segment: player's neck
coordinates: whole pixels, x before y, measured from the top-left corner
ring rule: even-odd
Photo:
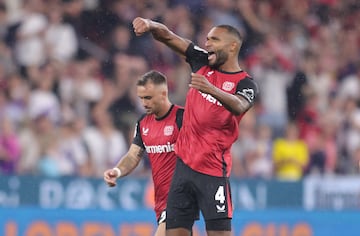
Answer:
[[[229,61],[225,63],[218,68],[220,71],[232,73],[234,72],[238,72],[242,70],[241,69],[239,65],[238,61]]]
[[[165,105],[164,105],[162,110],[157,114],[155,114],[155,118],[158,119],[160,119],[166,116],[169,112],[173,104],[169,101],[167,101]]]

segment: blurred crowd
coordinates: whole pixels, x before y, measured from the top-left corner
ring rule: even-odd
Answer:
[[[130,23],[137,16],[154,19],[167,25],[171,30],[203,47],[208,30],[215,25],[228,24],[235,26],[245,38],[240,55],[241,65],[260,85],[260,95],[254,108],[246,114],[240,125],[240,135],[233,147],[233,176],[251,178],[274,178],[288,180],[298,180],[307,175],[348,175],[359,174],[360,146],[360,1],[354,0],[129,0],[0,0],[0,174],[12,174],[58,176],[70,175],[96,177],[101,177],[105,169],[112,167],[127,150],[132,140],[134,126],[143,109],[136,96],[135,83],[140,76],[151,69],[159,70],[168,76],[171,102],[183,105],[188,87],[190,69],[184,60],[149,35],[135,37]],[[145,158],[135,175],[148,175],[150,166]]]

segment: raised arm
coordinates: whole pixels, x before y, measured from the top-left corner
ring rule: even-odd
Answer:
[[[115,186],[117,178],[125,176],[132,172],[136,167],[139,163],[142,157],[144,150],[144,149],[139,146],[135,144],[131,144],[131,145],[128,152],[122,157],[114,169],[109,169],[104,172],[104,181],[111,187]],[[116,171],[115,168],[119,168]]]
[[[153,21],[149,19],[145,19],[140,17],[138,17],[133,20],[133,25],[134,31],[137,36],[141,36],[143,34],[147,32],[151,32],[151,33],[155,39],[163,43],[169,47],[173,50],[181,55],[185,55],[186,50],[191,42],[190,40],[181,37],[177,35],[170,30],[165,25],[158,22]]]

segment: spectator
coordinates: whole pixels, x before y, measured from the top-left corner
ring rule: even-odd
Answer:
[[[255,116],[255,112],[251,109],[243,118],[239,125],[239,136],[235,143],[232,146],[231,151],[233,164],[232,171],[232,176],[239,177],[244,177],[248,176],[250,171],[249,168],[249,164],[248,159],[254,155],[256,148],[255,125],[256,121]]]
[[[78,50],[78,42],[76,37],[76,33],[73,27],[69,24],[63,23],[63,9],[61,5],[56,4],[48,9],[48,17],[49,23],[45,31],[44,39],[45,48],[46,46],[47,57],[58,62],[65,63],[71,61],[75,56]]]
[[[36,68],[34,67],[29,71],[29,75],[32,76],[31,79],[34,84],[34,88],[31,92],[28,99],[28,112],[31,119],[33,119],[40,114],[47,113],[52,122],[59,122],[61,117],[60,112],[60,102],[54,91],[56,80],[56,73],[52,64],[47,64],[40,68]]]
[[[88,147],[92,165],[94,175],[98,177],[102,177],[104,170],[111,168],[116,165],[119,158],[124,155],[127,151],[128,144],[124,134],[120,130],[116,129],[112,121],[110,114],[105,110],[101,107],[94,107],[92,114],[93,123],[90,127],[86,127],[83,133],[83,138],[87,147]]]
[[[6,93],[8,98],[7,113],[9,117],[14,123],[15,128],[17,132],[20,130],[26,121],[28,113],[28,100],[31,90],[30,85],[25,81],[21,75],[17,73],[12,73],[7,78],[7,89]]]
[[[249,166],[249,177],[255,177],[267,179],[271,178],[273,175],[273,163],[272,159],[273,137],[272,130],[268,125],[261,124],[257,126],[256,133],[256,142],[255,144],[256,148],[254,157],[251,161],[251,163]]]
[[[64,122],[61,126],[60,131],[60,137],[58,143],[59,160],[59,164],[62,168],[61,171],[61,175],[74,176],[91,176],[92,174],[90,166],[91,162],[89,154],[87,151],[86,146],[81,136],[81,133],[76,129],[77,122],[74,120]]]
[[[16,168],[20,155],[20,146],[19,139],[15,131],[12,121],[6,117],[2,117],[0,120],[0,174],[16,174]]]
[[[44,39],[44,33],[48,24],[48,21],[43,13],[43,9],[44,5],[43,1],[37,0],[29,0],[24,2],[24,11],[22,15],[21,23],[17,31],[17,37],[15,55],[16,60],[18,64],[21,68],[24,73],[27,73],[27,67],[32,66],[39,66],[45,63],[46,59]]]
[[[304,108],[306,101],[306,97],[309,92],[308,84],[309,76],[312,76],[313,69],[315,57],[311,52],[306,51],[303,56],[292,80],[287,87],[287,107],[288,117],[290,121],[295,121],[298,119],[301,112]]]
[[[44,113],[38,114],[30,120],[21,130],[19,134],[20,143],[21,149],[21,154],[17,169],[20,174],[31,174],[36,175],[41,173],[42,174],[55,175],[56,177],[59,173],[55,162],[51,161],[47,162],[48,161],[41,162],[47,154],[52,153],[54,146],[56,143],[58,138],[58,134],[57,129],[51,118],[49,114],[45,111]],[[51,172],[45,172],[45,170],[49,170]],[[50,165],[42,165],[45,163]],[[42,167],[48,167],[44,169]]]
[[[309,155],[307,146],[305,142],[299,139],[299,135],[297,126],[293,123],[289,123],[286,128],[285,134],[285,138],[278,138],[274,140],[273,149],[274,175],[277,179],[294,181],[299,180],[304,176],[304,171],[308,164],[309,160]]]

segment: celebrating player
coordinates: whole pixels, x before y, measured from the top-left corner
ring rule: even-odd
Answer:
[[[238,58],[242,41],[242,37],[234,27],[227,25],[214,26],[208,33],[205,46],[206,50],[199,48],[190,41],[179,36],[172,32],[163,24],[147,19],[136,17],[133,22],[134,31],[137,37],[149,31],[155,39],[163,43],[178,53],[186,57],[186,61],[190,64],[192,70],[190,88],[187,94],[182,128],[179,133],[175,148],[178,158],[167,202],[167,212],[166,235],[170,236],[179,235],[190,235],[192,226],[201,210],[205,220],[207,234],[211,236],[224,235],[231,235],[232,204],[229,181],[232,162],[230,152],[231,146],[238,136],[238,125],[242,117],[253,105],[258,92],[258,87],[252,78],[240,68]]]

